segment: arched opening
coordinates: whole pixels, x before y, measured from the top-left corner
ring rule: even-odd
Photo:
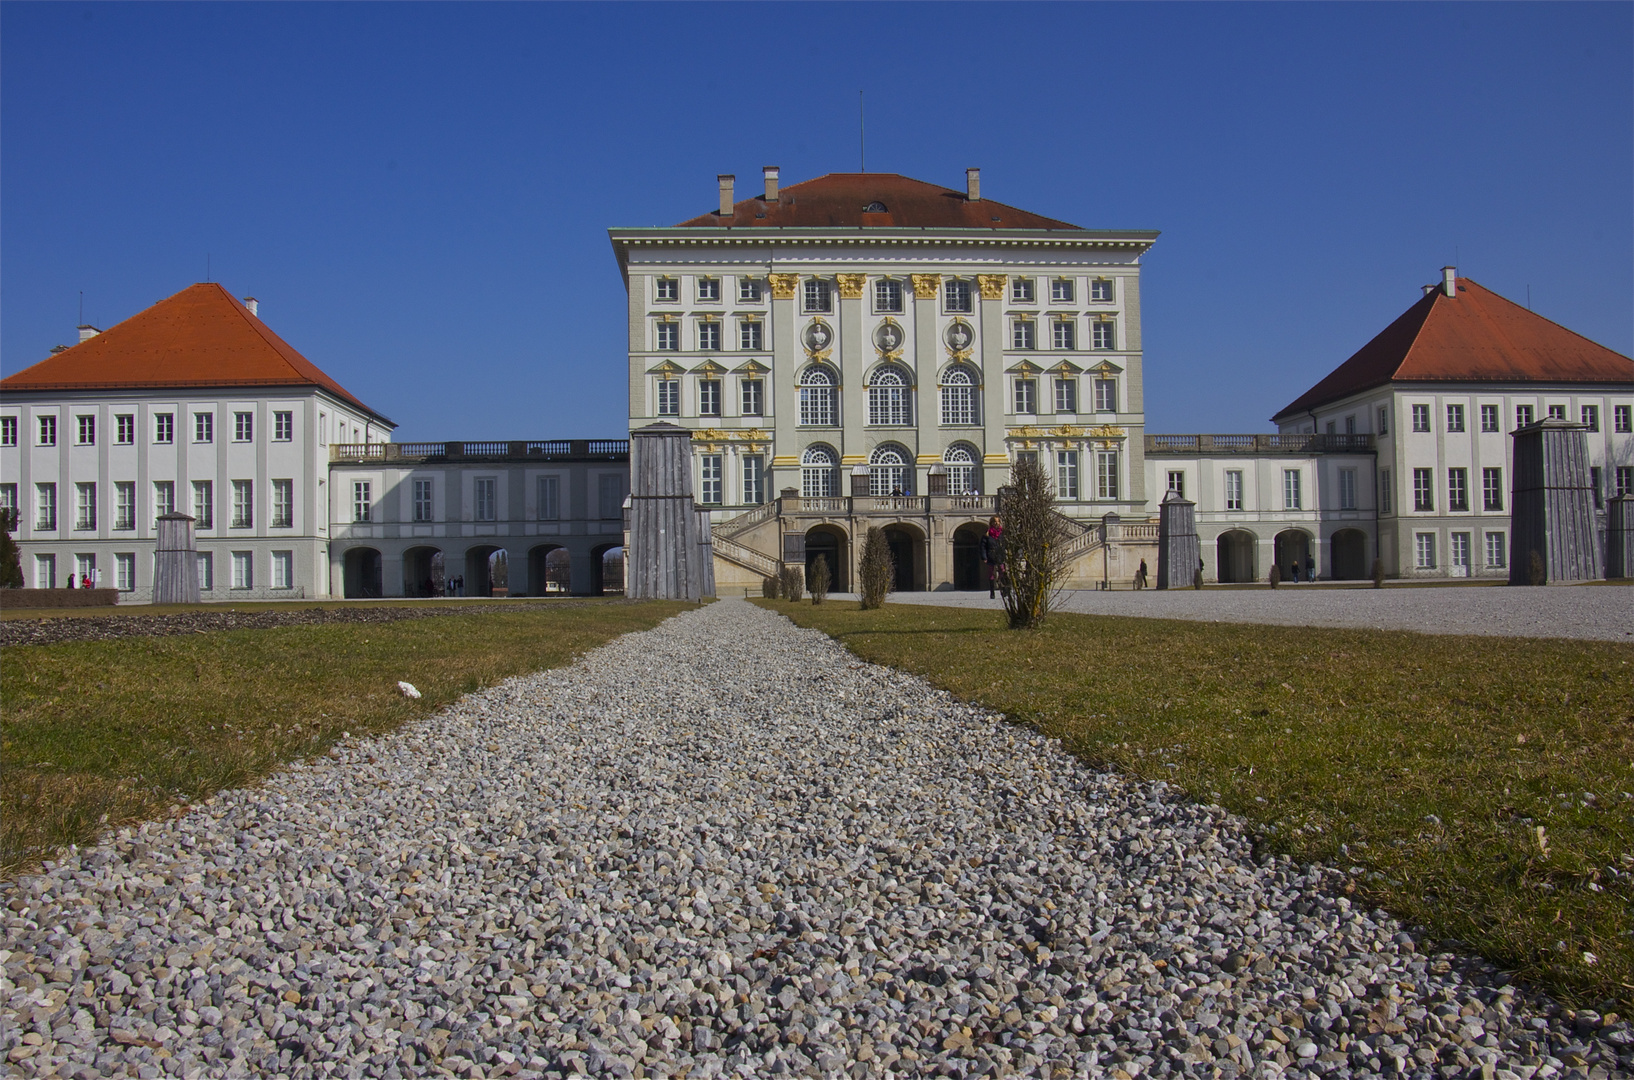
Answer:
[[[540,596],[569,593],[571,585],[571,559],[568,550],[558,545],[545,544],[531,548],[528,558],[530,594]]]
[[[977,470],[981,457],[971,444],[960,442],[950,446],[944,451],[943,458],[947,480],[946,494],[953,496],[977,495],[980,489]]]
[[[869,425],[912,425],[912,380],[908,373],[892,364],[886,364],[877,369],[868,381]]]
[[[1330,575],[1334,580],[1357,580],[1368,576],[1368,567],[1366,555],[1366,534],[1360,529],[1345,529],[1335,532],[1331,540]]]
[[[953,586],[955,590],[978,591],[987,589],[986,569],[980,558],[981,541],[987,526],[977,523],[968,523],[958,527],[953,534]]]
[[[971,425],[979,423],[978,399],[980,382],[974,370],[963,364],[953,364],[943,373],[941,391],[941,422],[944,426]]]
[[[922,536],[918,530],[903,524],[884,526],[884,533],[895,565],[894,592],[924,591],[924,564]]]
[[[505,548],[483,546],[466,550],[464,580],[459,589],[459,595],[473,597],[508,596],[508,554]]]
[[[371,548],[352,548],[345,553],[343,568],[343,596],[348,599],[377,598],[383,596],[382,561],[380,552]]]
[[[840,457],[833,448],[824,444],[814,444],[803,451],[801,473],[803,498],[827,498],[839,496],[840,492],[838,473]]]
[[[832,370],[821,364],[812,364],[805,369],[798,380],[799,394],[799,422],[801,426],[819,426],[830,427],[838,425],[837,395],[838,379]]]
[[[847,537],[842,530],[834,526],[818,526],[806,532],[805,541],[807,582],[811,580],[811,572],[817,556],[822,555],[827,563],[831,578],[830,589],[835,592],[849,592],[848,569],[849,565]]]
[[[1310,535],[1298,529],[1290,529],[1277,534],[1274,540],[1274,557],[1276,565],[1281,568],[1283,581],[1303,581],[1314,569],[1312,545]]]
[[[603,545],[592,550],[592,593],[600,595],[622,595],[625,587],[624,562],[624,548],[620,545]]]
[[[870,495],[877,498],[907,496],[912,494],[913,458],[905,448],[893,443],[886,443],[876,448],[870,456],[869,479]]]
[[[1217,580],[1222,583],[1244,583],[1257,581],[1255,562],[1256,538],[1251,534],[1242,530],[1233,530],[1220,535],[1217,542]]]
[[[444,575],[444,559],[441,551],[433,547],[413,547],[403,553],[403,595],[407,597],[429,597],[443,595]]]

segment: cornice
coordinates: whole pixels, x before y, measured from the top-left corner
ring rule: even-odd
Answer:
[[[1155,230],[1072,230],[894,229],[866,226],[786,229],[773,227],[610,228],[609,235],[614,247],[708,247],[831,246],[837,243],[875,247],[913,246],[1035,248],[1080,248],[1145,252],[1161,234]]]

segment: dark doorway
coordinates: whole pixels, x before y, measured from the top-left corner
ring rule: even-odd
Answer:
[[[980,550],[981,540],[987,528],[979,524],[971,523],[959,527],[953,535],[953,586],[955,590],[978,591],[987,589],[986,570],[981,561]]]
[[[592,593],[598,595],[622,595],[624,591],[624,548],[620,545],[606,545],[593,549],[592,554]]]
[[[818,554],[824,557],[830,573],[830,589],[835,592],[847,592],[848,571],[845,537],[832,527],[820,526],[809,531],[805,537],[805,555],[807,582],[811,580],[812,569]]]
[[[462,595],[470,597],[508,596],[508,557],[505,549],[488,546],[467,549],[466,556],[465,580]]]
[[[343,596],[348,599],[377,598],[383,596],[382,581],[382,562],[380,553],[376,549],[358,548],[349,550],[345,554],[343,573]]]
[[[1312,554],[1309,534],[1299,530],[1287,530],[1274,537],[1274,556],[1276,564],[1281,570],[1284,580],[1290,580],[1290,573],[1294,575],[1293,580],[1305,581],[1308,556]]]
[[[417,547],[406,550],[403,556],[403,595],[407,597],[424,597],[443,595],[444,562],[441,550],[431,547]]]
[[[921,590],[919,569],[921,542],[917,533],[903,526],[887,526],[884,531],[895,567],[894,592],[917,591]]]
[[[1242,529],[1223,533],[1217,540],[1217,580],[1222,583],[1246,583],[1256,581],[1255,558],[1256,538]]]
[[[1366,534],[1359,529],[1345,529],[1337,532],[1332,536],[1330,566],[1331,578],[1338,580],[1357,580],[1367,577]]]
[[[543,596],[568,592],[570,587],[569,560],[567,550],[558,546],[546,544],[537,546],[531,549],[528,556],[528,584],[530,596]]]

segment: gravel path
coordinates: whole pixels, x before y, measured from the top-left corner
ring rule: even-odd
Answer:
[[[1407,630],[1428,633],[1634,641],[1634,587],[1617,585],[1540,588],[1392,586],[1376,590],[1286,584],[1278,589],[1238,589],[1111,591],[1077,591],[1065,593],[1059,610],[1096,614],[1242,623]],[[1000,608],[1002,603],[977,592],[895,593],[889,599],[898,603]]]
[[[1634,1069],[1628,1024],[1549,1009],[1479,965],[1419,951],[1394,923],[1322,891],[1333,879],[1278,859],[1257,864],[1241,824],[1221,811],[1081,766],[1053,744],[742,602],[723,601],[605,646],[570,668],[511,680],[387,738],[360,743],[76,855],[6,888],[3,1047],[13,1075],[253,1075],[946,1076],[1345,1075],[1482,1076],[1605,1076]]]

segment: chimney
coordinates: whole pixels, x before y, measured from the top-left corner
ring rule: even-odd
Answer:
[[[1421,287],[1424,296],[1427,297],[1438,291],[1442,288],[1439,284],[1428,284]]]
[[[254,296],[243,298],[243,302],[248,311],[253,315],[258,316],[258,301]]]
[[[980,168],[966,168],[967,196],[967,201],[979,201],[981,197],[980,192]]]
[[[88,324],[82,324],[77,327],[79,335],[79,342],[83,343],[93,337],[97,336],[101,331],[97,328]]]
[[[733,174],[718,174],[718,178],[720,198],[719,216],[729,218],[733,216],[734,210],[734,197],[733,193],[735,177]]]
[[[1442,289],[1446,296],[1456,298],[1457,288],[1456,267],[1446,265],[1443,269],[1443,276]]]
[[[768,203],[774,203],[778,201],[779,195],[779,166],[765,166],[763,170],[765,188],[764,189],[764,201]]]

